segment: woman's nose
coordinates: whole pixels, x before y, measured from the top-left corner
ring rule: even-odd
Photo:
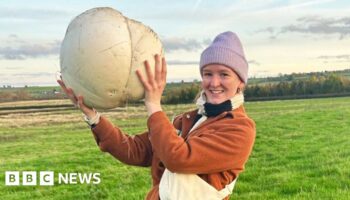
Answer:
[[[213,76],[210,82],[210,84],[212,87],[216,87],[220,85],[220,77],[216,76]]]

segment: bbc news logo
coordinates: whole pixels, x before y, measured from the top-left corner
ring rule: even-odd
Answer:
[[[34,186],[38,185],[43,186],[54,186],[56,179],[58,184],[99,184],[101,181],[100,177],[100,173],[58,173],[55,180],[55,173],[52,171],[41,171],[38,173],[35,171],[24,171],[21,173],[18,171],[5,171],[5,186],[21,186],[19,185],[27,186]],[[20,176],[22,178],[22,182],[21,180]]]

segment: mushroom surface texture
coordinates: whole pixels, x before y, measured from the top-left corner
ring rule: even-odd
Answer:
[[[60,66],[62,79],[66,86],[72,88],[76,95],[82,95],[87,106],[99,109],[109,109],[125,105],[127,101],[134,101],[142,99],[144,95],[144,89],[135,72],[138,68],[145,75],[144,65],[144,61],[148,60],[152,70],[154,70],[154,58],[155,54],[163,55],[162,43],[154,31],[140,22],[130,19],[124,16],[116,10],[106,7],[89,9],[73,19],[67,29],[60,51]]]

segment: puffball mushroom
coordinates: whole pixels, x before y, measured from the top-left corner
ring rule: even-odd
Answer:
[[[163,54],[163,50],[161,42],[155,32],[148,27],[137,21],[127,18],[113,8],[103,7],[101,8],[94,8],[86,11],[73,19],[69,25],[62,43],[60,53],[60,66],[62,79],[66,86],[72,88],[76,95],[82,95],[87,106],[99,109],[109,109],[125,105],[127,100],[140,100],[144,95],[144,89],[135,72],[138,68],[145,75],[144,64],[145,59],[149,62],[152,70],[154,70],[154,54]]]

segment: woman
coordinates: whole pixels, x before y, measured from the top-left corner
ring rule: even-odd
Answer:
[[[255,137],[255,123],[246,114],[243,106],[244,98],[242,93],[248,77],[248,65],[244,55],[242,46],[237,36],[232,32],[225,32],[218,35],[209,47],[202,52],[200,62],[200,71],[202,79],[202,91],[200,96],[197,100],[198,109],[178,116],[171,123],[161,108],[161,97],[166,84],[166,61],[158,55],[155,56],[155,70],[153,74],[147,61],[145,62],[146,76],[137,71],[137,74],[145,89],[145,105],[149,116],[147,124],[149,130],[136,136],[128,136],[93,109],[86,107],[81,96],[76,97],[71,89],[66,87],[62,81],[58,81],[71,100],[79,107],[86,116],[87,122],[91,125],[93,134],[101,150],[111,153],[115,158],[129,165],[144,166],[151,166],[153,186],[145,199],[228,199],[240,172],[242,172],[251,152]]]

